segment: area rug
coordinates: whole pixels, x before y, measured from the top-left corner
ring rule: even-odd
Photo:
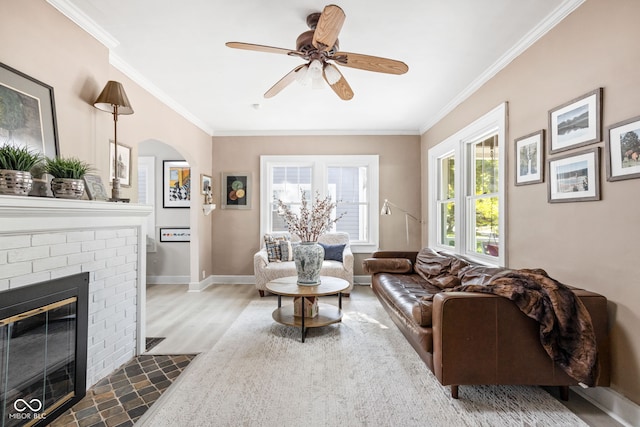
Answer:
[[[271,297],[251,302],[217,344],[209,351],[199,356],[160,399],[139,421],[137,425],[160,426],[190,425],[197,426],[486,426],[587,426],[581,420],[545,391],[537,387],[517,386],[460,386],[460,400],[451,399],[449,388],[441,385],[413,350],[379,304],[351,299],[343,306],[345,314],[342,323],[310,330],[305,343],[300,343],[300,330],[275,323],[270,316],[277,301]]]

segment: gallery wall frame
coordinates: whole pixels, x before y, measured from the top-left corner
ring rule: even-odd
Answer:
[[[34,151],[51,158],[57,157],[59,152],[54,93],[54,88],[5,64],[0,63],[0,100],[2,110],[8,112],[0,117],[0,141],[13,143],[19,146],[25,146]],[[30,114],[12,114],[11,112],[23,111],[27,110]]]
[[[549,138],[549,154],[553,154],[598,142],[602,140],[602,102],[603,88],[598,88],[581,96],[550,110],[548,114]]]
[[[250,172],[223,172],[221,182],[221,205],[222,209],[251,209],[252,185],[252,176]]]
[[[129,146],[119,143],[118,144],[118,148],[119,166],[118,164],[120,182],[122,187],[131,187],[131,154],[132,150]],[[115,144],[113,140],[110,140],[110,180],[112,181],[114,177],[114,166],[115,148]]]
[[[89,200],[98,200],[105,201],[109,199],[104,185],[100,176],[92,174],[85,174],[83,178],[85,183],[85,187]]]
[[[614,124],[608,127],[605,138],[607,181],[615,181],[640,178],[640,115]]]
[[[190,242],[190,227],[159,227],[160,242]]]
[[[191,196],[191,170],[189,164],[183,160],[163,160],[163,208],[189,208]]]
[[[599,147],[593,148],[574,153],[567,154],[549,159],[547,167],[548,199],[548,203],[553,203],[587,201],[593,201],[600,200],[600,178]]]
[[[514,143],[515,153],[515,185],[518,186],[540,183],[544,181],[544,154],[545,130],[543,129],[515,139]]]
[[[200,190],[201,188],[201,194],[207,194],[207,189],[211,191],[212,191],[213,187],[212,178],[211,176],[205,174],[201,174],[201,185]]]

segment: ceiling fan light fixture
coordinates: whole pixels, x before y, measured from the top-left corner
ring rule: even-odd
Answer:
[[[338,82],[342,77],[340,73],[336,67],[332,64],[327,63],[324,69],[325,77],[328,83],[332,86]]]
[[[308,65],[305,65],[297,71],[296,72],[296,80],[299,84],[303,85],[307,85],[310,81],[308,69]]]
[[[315,59],[314,60],[313,59],[309,65],[308,70],[308,71],[312,80],[321,79],[322,79],[322,74],[323,66],[322,64],[319,60]]]

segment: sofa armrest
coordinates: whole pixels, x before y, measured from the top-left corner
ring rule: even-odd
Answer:
[[[418,252],[416,251],[377,251],[372,254],[371,258],[405,258],[410,260],[412,264],[415,264]]]
[[[345,270],[348,271],[353,271],[354,261],[354,256],[351,249],[349,245],[348,245],[344,247],[343,256],[343,265]]]
[[[263,248],[254,254],[254,271],[256,272],[267,267],[269,263],[266,249]]]

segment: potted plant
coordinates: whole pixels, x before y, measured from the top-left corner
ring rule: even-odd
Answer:
[[[66,158],[58,157],[53,159],[47,158],[44,165],[44,171],[54,177],[51,183],[51,188],[55,197],[59,198],[78,199],[82,197],[84,193],[85,186],[83,176],[94,169],[87,163],[74,157]]]
[[[33,182],[30,170],[42,162],[42,157],[40,154],[30,150],[26,147],[20,147],[9,144],[4,144],[0,149],[0,194],[9,195],[28,195],[32,188]]]
[[[332,220],[331,216],[337,205],[331,201],[330,195],[323,199],[316,192],[315,203],[310,208],[303,189],[301,191],[301,203],[298,213],[293,212],[289,205],[281,200],[276,200],[277,212],[287,225],[289,232],[300,237],[301,243],[293,248],[293,256],[296,267],[298,279],[298,285],[312,286],[319,285],[320,273],[324,258],[324,248],[317,243],[318,237],[329,230],[333,224],[343,217],[347,213],[344,212]]]

